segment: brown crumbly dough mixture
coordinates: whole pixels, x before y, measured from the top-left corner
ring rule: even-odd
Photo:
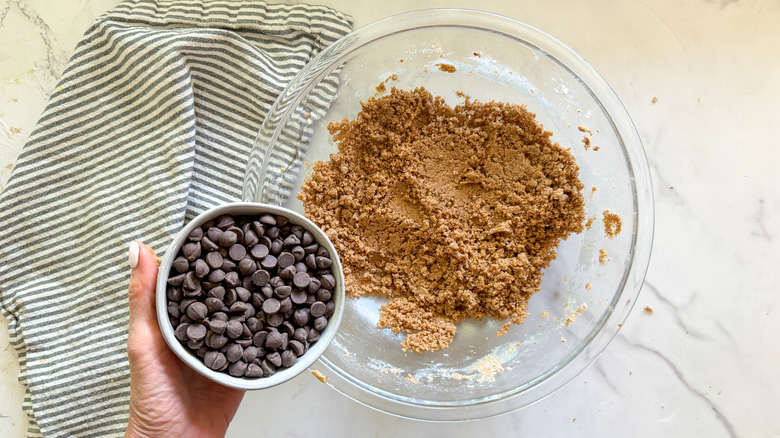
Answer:
[[[562,238],[582,231],[585,215],[577,164],[569,151],[550,140],[550,135],[523,106],[492,102],[484,103],[465,98],[465,102],[453,108],[421,87],[410,92],[392,88],[388,96],[368,99],[355,119],[331,123],[327,126],[340,150],[327,162],[318,162],[299,193],[308,217],[318,224],[333,242],[342,260],[348,297],[375,295],[390,299],[381,309],[379,326],[408,334],[401,347],[418,352],[445,348],[453,341],[458,321],[488,317],[522,323],[530,296],[541,288],[542,271],[555,257],[555,249]]]
[[[616,236],[621,232],[622,222],[620,218],[617,214],[613,213],[608,210],[603,210],[603,223],[605,228],[605,232],[608,238],[612,239]]]
[[[584,312],[587,308],[587,304],[583,303],[576,309],[570,314],[566,317],[565,322],[565,326],[569,326],[574,323],[574,322],[578,316]]]
[[[444,72],[453,73],[457,70],[456,69],[453,65],[441,63],[439,64],[435,64],[440,68],[438,69]]]
[[[608,256],[608,252],[603,248],[599,250],[599,261],[600,265],[605,265],[609,259]]]

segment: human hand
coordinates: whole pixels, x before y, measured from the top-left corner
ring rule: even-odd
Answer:
[[[125,437],[223,437],[242,400],[244,392],[220,385],[197,373],[177,357],[167,345],[159,329],[155,309],[155,292],[159,261],[150,248],[138,242],[130,242],[129,255],[132,271],[129,289],[129,309],[130,317],[127,349],[130,365],[131,382],[130,395],[130,415]]]

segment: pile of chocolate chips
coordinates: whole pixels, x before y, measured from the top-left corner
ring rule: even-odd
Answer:
[[[280,368],[291,367],[320,337],[335,309],[332,297],[336,282],[331,270],[332,260],[328,250],[316,242],[313,235],[301,226],[292,224],[285,216],[266,214],[256,217],[223,215],[192,230],[173,263],[167,283],[168,314],[176,339],[201,358],[208,368],[238,377],[258,378],[271,376]]]

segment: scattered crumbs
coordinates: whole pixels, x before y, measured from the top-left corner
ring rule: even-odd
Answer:
[[[609,259],[608,254],[608,253],[605,248],[601,248],[600,250],[599,248],[599,264],[601,265],[605,265]]]
[[[665,405],[661,405],[661,409],[665,409]]]
[[[670,185],[669,190],[673,190],[674,188],[675,187],[671,186]]]
[[[561,343],[565,343],[566,341],[567,340],[563,337],[561,337],[560,341]]]
[[[5,114],[6,113],[2,110],[0,110],[0,117],[4,116]]]
[[[493,379],[495,375],[504,370],[500,363],[493,355],[488,355],[483,358],[476,366],[481,375],[480,381],[489,379]]]
[[[722,394],[722,390],[720,390],[717,395],[721,395]]]
[[[14,127],[10,127],[9,129],[12,135],[13,134],[17,134],[21,133],[21,130],[18,128]]]
[[[530,89],[531,94],[535,94],[535,93],[534,89]]]
[[[574,323],[575,319],[587,309],[587,304],[583,303],[582,303],[577,309],[567,316],[565,320],[565,324],[567,327]]]
[[[112,378],[111,380],[110,378],[110,383],[114,383],[115,381],[116,380]]]
[[[386,87],[384,81],[377,86],[375,88],[378,93],[382,93],[382,92],[386,91]]]
[[[285,173],[287,169],[283,167],[281,169],[280,167],[280,172],[283,173]]]
[[[434,380],[432,376],[428,375],[430,376],[427,376],[427,378],[428,382],[432,382]]]
[[[416,380],[412,374],[408,374],[406,380],[407,380],[411,383],[416,383],[418,382],[417,378]]]
[[[651,101],[652,103],[656,103],[658,100],[658,98],[654,96]]]
[[[41,364],[45,363],[45,359],[40,359],[39,362]]]
[[[585,150],[589,150],[591,146],[590,138],[586,136],[583,136],[582,141],[583,145],[584,143],[584,148]]]
[[[593,194],[597,191],[597,187],[595,186],[591,188],[591,194]]]
[[[398,60],[399,63],[403,63],[405,60],[406,59],[402,58]]]
[[[424,69],[423,67],[423,72],[426,73],[428,72],[428,68],[426,66]]]
[[[591,216],[593,217],[588,218],[586,222],[585,227],[586,229],[590,229],[592,225],[596,218],[596,216]]]
[[[644,309],[645,311],[649,312],[653,312],[654,310],[651,306],[647,305],[646,305]]]
[[[585,126],[581,125],[577,127],[579,131],[582,132],[586,133],[592,136],[593,134],[593,132],[588,128]]]
[[[311,116],[311,113],[308,113],[304,116],[307,118],[311,118],[312,114]]]
[[[585,289],[589,291],[590,291],[592,287],[591,283],[589,281],[587,284],[586,282]]]
[[[697,100],[697,104],[700,104],[701,99],[699,97]]]
[[[576,422],[576,417],[572,419],[572,423]]]
[[[13,168],[13,164],[7,164],[5,167],[6,169],[11,170]]]
[[[391,374],[395,375],[399,373],[400,369],[396,369],[398,368],[391,370]]]
[[[622,328],[622,323],[618,323],[617,326],[620,328]]]
[[[349,358],[349,353],[345,353],[344,358]]]
[[[547,318],[549,316],[548,312],[544,311],[546,312],[542,312],[540,315],[541,318]]]
[[[14,102],[18,102],[18,100],[19,99],[15,98],[10,99]]]
[[[381,373],[386,374],[389,372],[388,368],[385,367],[380,370]]]
[[[545,325],[545,323],[543,322],[537,325],[539,326],[537,327],[541,327]]]
[[[329,379],[328,377],[323,375],[322,373],[317,370],[312,370],[311,372],[319,381],[323,383],[327,383]]]
[[[613,213],[608,210],[604,210],[603,215],[603,221],[607,237],[611,239],[618,235],[621,231],[622,223],[620,218],[617,214]]]
[[[510,347],[509,352],[512,353],[518,348],[522,345],[519,343],[512,343],[514,344],[510,344]]]
[[[506,334],[512,324],[512,322],[507,322],[499,329],[495,336],[497,338]]]
[[[600,149],[600,147],[598,146],[593,146],[593,151],[599,151]]]
[[[568,280],[568,276],[566,275],[564,275],[564,282],[567,282]]]
[[[630,372],[629,370],[629,376],[633,375],[632,374],[631,370]]]
[[[481,59],[482,55],[480,52],[474,52],[473,55],[477,57],[480,57]]]
[[[457,70],[456,69],[453,65],[443,63],[435,64],[440,68],[438,69],[444,72],[453,73]]]

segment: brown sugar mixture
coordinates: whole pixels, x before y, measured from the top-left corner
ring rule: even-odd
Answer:
[[[618,215],[608,210],[603,210],[603,222],[606,236],[611,239],[618,235],[621,231],[622,225],[622,221]]]
[[[368,99],[355,119],[331,123],[327,126],[340,150],[327,162],[316,162],[313,175],[306,180],[299,195],[309,218],[319,225],[333,242],[342,260],[348,296],[355,297],[374,295],[390,299],[381,309],[379,325],[407,335],[401,347],[419,352],[445,348],[453,341],[457,322],[471,318],[479,320],[486,317],[522,323],[530,296],[541,288],[542,271],[553,260],[558,243],[572,233],[582,232],[585,218],[583,188],[573,154],[550,139],[550,135],[523,106],[494,102],[484,103],[465,98],[465,102],[453,108],[421,87],[410,92],[392,88],[388,96]]]

